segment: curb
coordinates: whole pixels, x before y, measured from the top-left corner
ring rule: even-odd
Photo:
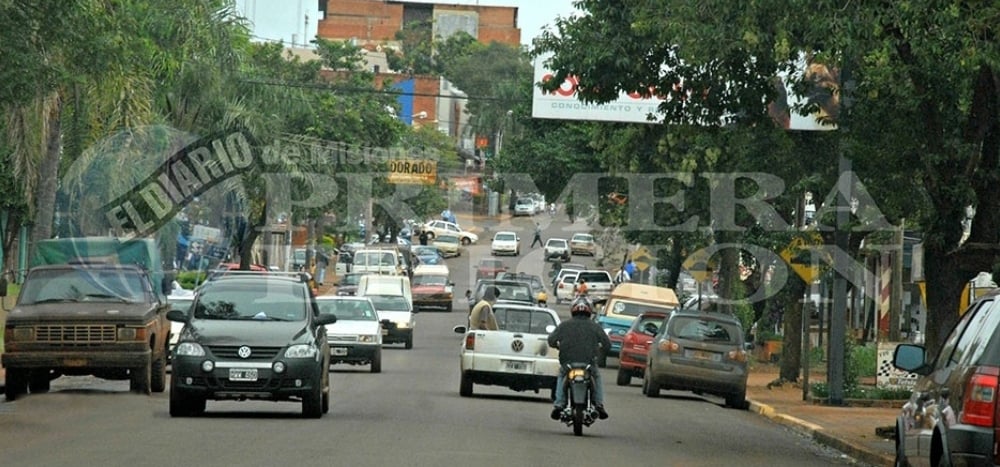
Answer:
[[[859,461],[872,465],[889,467],[895,465],[895,459],[838,437],[824,431],[823,427],[785,414],[779,413],[771,406],[747,399],[750,405],[749,411],[766,417],[777,423],[787,426],[806,435],[815,441],[819,443],[842,452]]]

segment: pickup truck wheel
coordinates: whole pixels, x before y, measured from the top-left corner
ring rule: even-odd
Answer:
[[[462,372],[460,382],[460,396],[465,397],[469,397],[473,395],[473,383],[471,379],[466,372]]]
[[[33,394],[49,393],[51,380],[49,370],[35,370],[30,373],[30,377],[28,379],[28,390]]]
[[[381,373],[381,350],[379,347],[376,351],[371,362],[371,373]]]
[[[461,240],[461,244],[464,246],[467,246],[471,244],[471,240],[467,237],[463,237]]]
[[[165,391],[166,387],[166,353],[162,354],[152,362],[150,386],[152,392],[161,393]]]
[[[6,371],[5,388],[5,397],[8,402],[16,400],[21,395],[27,393],[28,387],[28,373],[26,370],[16,369],[9,369]]]
[[[130,369],[130,391],[143,394],[150,394],[151,384],[151,364],[147,362],[145,365]]]
[[[405,349],[412,349],[413,347],[413,336],[411,335],[406,338],[405,344],[404,342]]]
[[[449,303],[446,308],[446,312],[450,312],[449,313],[453,311],[453,304]]]

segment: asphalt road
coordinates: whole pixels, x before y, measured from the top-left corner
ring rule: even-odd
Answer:
[[[29,395],[14,402],[0,404],[0,463],[11,466],[116,465],[278,466],[283,465],[383,466],[604,465],[762,466],[849,465],[852,461],[756,414],[724,408],[721,400],[669,391],[655,401],[642,395],[637,381],[629,388],[614,386],[615,359],[604,372],[607,405],[612,417],[585,430],[583,438],[574,437],[570,428],[549,419],[550,403],[547,393],[518,393],[502,388],[476,386],[474,398],[459,397],[458,351],[461,339],[451,328],[465,321],[463,293],[476,259],[489,253],[489,232],[463,256],[450,260],[457,291],[454,313],[421,312],[418,316],[413,350],[388,345],[383,354],[383,374],[370,374],[367,367],[334,366],[331,412],[319,420],[301,419],[299,403],[209,402],[205,417],[173,419],[168,416],[168,393],[145,396],[128,393],[128,382],[112,382],[87,377],[59,378],[49,394]],[[541,273],[540,248],[527,249],[533,228],[526,218],[514,222],[525,228],[521,258],[509,258],[508,264],[523,272]],[[557,223],[547,228],[546,235],[558,233],[566,225]],[[562,315],[568,313],[564,304],[558,307]]]

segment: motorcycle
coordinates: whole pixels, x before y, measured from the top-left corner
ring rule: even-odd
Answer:
[[[563,390],[566,394],[567,407],[563,411],[559,420],[572,428],[575,436],[582,436],[584,426],[590,426],[598,419],[599,415],[593,402],[593,396],[594,386],[592,373],[593,369],[590,363],[572,363],[567,365],[567,373]]]

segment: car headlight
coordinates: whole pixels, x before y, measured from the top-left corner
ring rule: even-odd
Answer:
[[[204,349],[199,343],[184,342],[179,344],[175,347],[174,352],[175,356],[183,356],[198,357],[206,355]]]
[[[18,327],[16,328],[11,328],[10,331],[11,336],[11,340],[16,341],[33,341],[35,338],[34,327]]]
[[[285,358],[313,358],[318,354],[318,349],[313,344],[297,344],[289,347],[285,352]]]
[[[411,322],[407,321],[401,321],[395,323],[398,329],[406,329],[411,327]]]
[[[376,342],[376,336],[374,335],[359,335],[357,340],[361,343],[372,343]]]

